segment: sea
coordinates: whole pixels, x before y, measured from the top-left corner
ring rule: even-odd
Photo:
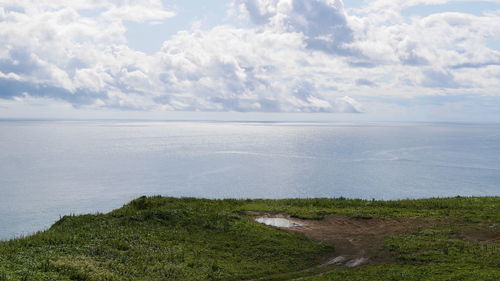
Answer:
[[[104,213],[120,207],[136,197],[158,195],[177,197],[217,198],[351,198],[391,200],[411,198],[466,196],[500,196],[500,124],[411,123],[246,122],[140,121],[107,121],[1,120],[0,125],[0,240],[22,237],[47,228],[65,214]]]

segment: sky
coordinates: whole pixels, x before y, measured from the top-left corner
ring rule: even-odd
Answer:
[[[205,0],[0,0],[0,118],[118,118],[141,119],[205,119],[395,121],[500,122],[500,0],[483,1],[433,0]]]

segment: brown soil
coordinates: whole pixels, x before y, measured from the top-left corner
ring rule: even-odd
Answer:
[[[496,232],[475,231],[471,231],[473,232],[466,232],[457,236],[458,238],[469,241],[476,242],[485,242],[496,243],[500,242],[500,233]]]
[[[434,224],[436,222],[429,219],[419,219],[415,218],[399,219],[383,219],[379,218],[365,219],[352,218],[341,216],[329,216],[322,220],[303,220],[281,215],[268,215],[264,217],[278,217],[285,218],[302,225],[302,226],[290,228],[279,228],[286,231],[304,234],[309,237],[316,240],[332,243],[335,247],[335,251],[331,259],[324,264],[324,266],[335,264],[353,267],[369,263],[381,263],[391,261],[392,259],[389,253],[382,249],[386,237],[390,235],[414,232],[417,228]]]

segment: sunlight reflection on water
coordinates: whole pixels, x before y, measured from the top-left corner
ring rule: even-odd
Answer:
[[[341,197],[371,199],[389,199],[479,195],[500,195],[500,125],[418,124],[254,123],[208,122],[29,121],[1,121],[0,126],[0,239],[33,232],[49,226],[62,215],[110,211],[137,197],[144,195],[160,195],[181,197],[228,198],[282,198]]]

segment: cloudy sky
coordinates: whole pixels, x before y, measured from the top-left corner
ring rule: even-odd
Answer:
[[[218,114],[230,118],[238,115],[264,119],[270,116],[291,116],[296,119],[315,117],[332,120],[457,121],[500,122],[500,1],[416,0],[224,0],[0,0],[0,117],[105,118],[182,118],[190,114],[213,117]]]

